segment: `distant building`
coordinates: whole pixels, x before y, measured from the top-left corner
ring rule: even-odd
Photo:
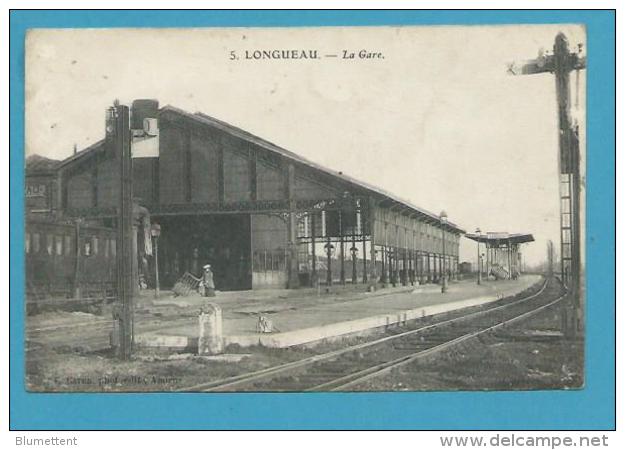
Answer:
[[[185,272],[195,272],[208,262],[214,270],[216,288],[221,290],[310,285],[317,280],[322,283],[378,282],[403,284],[438,281],[445,266],[452,277],[457,273],[459,240],[464,231],[452,222],[442,222],[438,216],[380,189],[324,167],[236,127],[201,113],[189,113],[171,106],[160,108],[154,100],[138,100],[133,103],[131,114],[133,165],[133,193],[138,202],[149,210],[151,220],[162,226],[159,241],[159,274],[164,288],[170,287]],[[80,217],[104,226],[115,227],[119,189],[118,157],[104,139],[54,165],[48,182],[58,182],[50,198],[49,209],[58,208],[65,218]],[[36,180],[35,172],[28,171],[27,180]],[[445,263],[443,259],[443,238],[445,242]]]
[[[535,241],[532,234],[500,232],[488,232],[485,234],[466,234],[467,238],[484,245],[483,249],[482,266],[487,276],[493,276],[498,279],[506,279],[515,278],[523,272],[523,259],[520,251],[521,245]]]
[[[26,214],[44,218],[50,217],[54,215],[59,204],[58,197],[58,176],[57,167],[60,161],[48,158],[38,155],[31,155],[26,159],[25,166],[26,175],[25,180],[25,206]]]

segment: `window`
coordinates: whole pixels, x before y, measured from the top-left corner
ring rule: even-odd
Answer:
[[[98,253],[98,238],[97,236],[93,236],[92,239],[92,251],[93,255],[97,255]]]
[[[55,236],[55,245],[56,255],[60,255],[59,256],[63,254],[63,240],[62,236]]]
[[[84,256],[91,256],[92,252],[91,240],[85,240],[84,243]]]
[[[48,234],[46,239],[47,251],[48,255],[52,255],[53,253],[54,240],[54,236],[50,234]]]
[[[109,244],[110,244],[108,239],[104,239],[103,241],[104,249],[104,257],[108,258],[109,254]]]
[[[297,225],[297,231],[298,237],[309,237],[309,226],[308,219],[309,219],[307,214],[304,214],[303,216],[299,218]]]
[[[30,253],[30,233],[25,233],[25,251],[26,253]]]
[[[65,255],[70,255],[71,253],[71,237],[69,236],[64,236],[64,245]]]
[[[110,247],[111,245],[110,251],[111,249],[111,254],[114,258],[116,255],[116,241],[115,239],[111,239],[110,242]]]
[[[33,253],[38,253],[40,250],[40,234],[38,233],[33,233],[32,236],[32,247]]]

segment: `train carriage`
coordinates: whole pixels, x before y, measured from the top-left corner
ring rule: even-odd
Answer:
[[[83,223],[79,221],[61,222],[44,219],[29,218],[25,225],[26,298],[30,306],[67,303],[67,299],[78,301],[82,299],[110,297],[115,286],[116,250],[115,230]]]

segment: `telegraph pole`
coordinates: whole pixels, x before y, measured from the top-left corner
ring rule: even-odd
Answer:
[[[119,333],[119,357],[124,360],[129,359],[132,354],[134,309],[133,300],[134,281],[133,276],[133,260],[135,256],[133,250],[133,221],[132,178],[131,139],[128,106],[116,104],[108,112],[111,129],[107,126],[107,138],[111,137],[111,142],[118,165],[119,175],[119,196],[117,212],[117,283],[118,309],[116,316]]]
[[[580,288],[581,276],[580,193],[580,159],[578,125],[572,121],[570,113],[570,72],[586,69],[586,59],[577,52],[570,52],[568,41],[563,33],[559,33],[555,39],[552,55],[541,54],[535,59],[518,66],[514,64],[507,68],[512,75],[527,75],[545,73],[555,74],[558,113],[559,143],[559,186],[560,196],[561,262],[562,280],[569,292],[569,303],[565,309],[565,333],[573,337],[582,327],[583,316],[581,312],[581,292]]]

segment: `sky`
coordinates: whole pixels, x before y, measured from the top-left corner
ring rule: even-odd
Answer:
[[[104,137],[104,111],[116,99],[128,104],[137,98],[153,98],[191,112],[200,111],[244,129],[329,168],[383,188],[437,214],[444,208],[451,220],[466,230],[531,232],[537,240],[521,249],[528,266],[545,260],[547,240],[559,243],[558,142],[554,75],[510,76],[506,64],[536,57],[540,48],[551,51],[556,33],[564,32],[573,48],[586,40],[582,25],[552,25],[494,26],[368,27],[192,29],[36,30],[28,32],[26,46],[26,155],[37,154],[60,159],[72,154],[75,143],[80,150]],[[318,50],[319,60],[245,60],[245,50]],[[579,120],[583,154],[585,146],[585,71],[580,72],[578,90],[574,73],[571,77],[572,99],[579,93],[578,107],[572,111]],[[476,250],[474,242],[462,239],[459,259],[474,262]],[[358,59],[360,50],[382,54],[383,58]],[[343,50],[357,54],[355,59],[342,59]]]

